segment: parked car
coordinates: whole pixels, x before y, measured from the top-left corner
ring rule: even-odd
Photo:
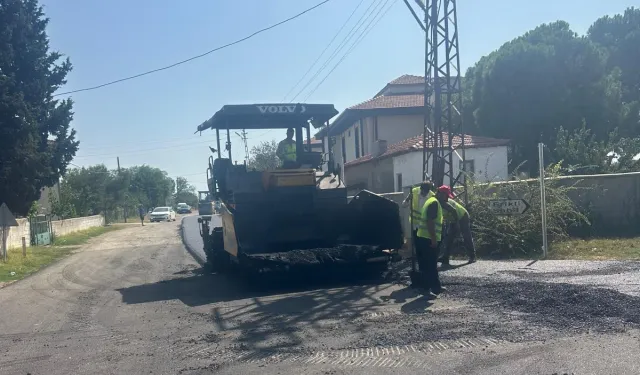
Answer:
[[[156,207],[150,215],[150,222],[169,221],[176,221],[176,213],[172,207]]]
[[[177,210],[176,210],[178,214],[182,214],[191,213],[191,207],[185,203],[178,203],[177,208]]]

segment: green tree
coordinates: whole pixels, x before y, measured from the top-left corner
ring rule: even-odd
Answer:
[[[616,70],[621,84],[621,99],[623,108],[620,117],[620,131],[622,136],[640,136],[640,62],[640,15],[640,8],[627,8],[624,13],[613,16],[605,16],[597,20],[588,30],[588,38],[608,51],[607,67],[612,71]]]
[[[176,191],[174,199],[176,203],[185,203],[192,207],[197,207],[198,203],[198,199],[197,192],[195,186],[190,184],[186,178],[182,177],[176,177]]]
[[[561,127],[558,132],[556,139],[555,155],[557,160],[561,160],[564,174],[589,174],[634,172],[640,170],[640,138],[621,138],[616,131],[610,133],[606,140],[598,140],[592,132],[583,124],[582,128],[570,132]]]
[[[49,190],[49,201],[51,205],[51,214],[58,217],[62,219],[73,218],[78,216],[74,205],[75,195],[73,190],[71,190],[70,185],[60,184],[59,197],[57,197],[54,195],[52,190]]]
[[[556,138],[555,157],[562,161],[562,166],[565,172],[569,174],[590,174],[605,173],[610,165],[611,159],[608,155],[613,151],[610,142],[598,140],[584,122],[582,127],[571,132],[561,127],[558,131]],[[611,133],[611,138],[615,138],[615,133]]]
[[[99,214],[105,210],[113,200],[108,198],[107,193],[107,187],[111,185],[114,178],[113,173],[103,164],[73,169],[69,170],[64,180],[61,184],[73,192],[72,202],[78,215],[85,216]]]
[[[0,86],[0,196],[14,213],[27,215],[33,201],[39,200],[42,187],[52,186],[65,174],[67,167],[77,151],[79,143],[75,139],[75,131],[69,127],[73,116],[71,99],[57,100],[52,97],[53,93],[64,84],[67,75],[72,67],[68,59],[61,60],[63,55],[50,49],[46,29],[48,20],[37,0],[0,0]]]
[[[118,216],[123,213],[131,215],[136,211],[137,206],[141,203],[144,207],[161,206],[170,204],[174,188],[174,182],[165,171],[145,165],[132,167],[118,171],[110,170],[102,164],[92,166],[70,169],[61,184],[61,195],[63,191],[65,199],[60,198],[60,204],[68,202],[73,208],[74,215],[83,216],[109,212],[110,217],[114,215]],[[68,210],[64,214],[69,217]]]
[[[131,183],[130,191],[137,199],[139,203],[146,207],[151,207],[164,206],[171,203],[175,189],[175,182],[170,178],[166,172],[159,169],[145,165],[129,168],[131,175]]]
[[[252,147],[247,165],[248,169],[253,169],[260,171],[275,169],[279,166],[280,161],[276,154],[278,144],[277,144],[275,140],[263,141],[259,145]]]
[[[467,72],[465,99],[465,126],[483,135],[512,139],[514,143],[512,154],[514,166],[526,162],[523,168],[534,174],[537,170],[537,143],[541,141],[553,147],[559,127],[572,131],[580,128],[584,119],[598,139],[606,136],[616,127],[620,109],[620,91],[614,75],[606,69],[607,52],[591,40],[576,35],[565,21],[542,25],[520,37],[505,44],[496,51],[481,60]]]

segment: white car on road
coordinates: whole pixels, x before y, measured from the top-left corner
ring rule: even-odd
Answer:
[[[176,212],[170,207],[156,207],[150,214],[150,222],[165,221],[176,221]]]

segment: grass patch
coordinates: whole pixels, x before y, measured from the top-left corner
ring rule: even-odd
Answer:
[[[21,279],[37,271],[41,268],[50,264],[70,254],[75,249],[71,247],[40,246],[27,247],[27,257],[22,257],[22,248],[16,248],[8,250],[7,255],[7,263],[0,261],[0,282],[12,281]]]
[[[549,254],[549,259],[567,259],[590,260],[640,260],[640,237],[636,238],[600,238],[581,240],[583,239],[573,239],[554,243]]]
[[[109,226],[107,227],[98,227],[92,228],[56,238],[53,246],[39,246],[27,247],[26,252],[26,258],[22,254],[22,248],[17,248],[9,249],[7,253],[7,262],[3,262],[0,256],[0,283],[17,280],[21,279],[58,260],[71,254],[78,246],[83,244],[92,238],[111,231],[124,228],[124,226]]]
[[[99,235],[119,229],[124,228],[121,226],[102,226],[91,228],[66,235],[57,237],[54,240],[54,246],[75,246],[80,245],[86,243],[90,239]]]

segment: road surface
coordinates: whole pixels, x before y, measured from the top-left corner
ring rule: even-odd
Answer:
[[[179,222],[131,226],[94,239],[81,251],[22,281],[0,289],[0,374],[391,374],[439,373],[446,374],[637,374],[640,349],[637,329],[640,322],[640,301],[632,289],[638,286],[638,263],[542,263],[532,264],[483,262],[442,272],[450,293],[435,301],[426,301],[404,285],[401,271],[394,282],[332,282],[286,285],[260,292],[238,283],[234,278],[202,274],[199,266],[181,244]],[[594,288],[599,281],[608,288]],[[190,216],[184,225],[196,223]]]
[[[200,234],[199,225],[197,222],[199,216],[195,215],[184,216],[182,223],[182,234],[184,243],[196,260],[202,263],[206,260],[206,256],[203,250],[203,242]],[[211,222],[210,221],[211,228],[217,226],[221,226],[221,218],[217,215],[212,215]]]

